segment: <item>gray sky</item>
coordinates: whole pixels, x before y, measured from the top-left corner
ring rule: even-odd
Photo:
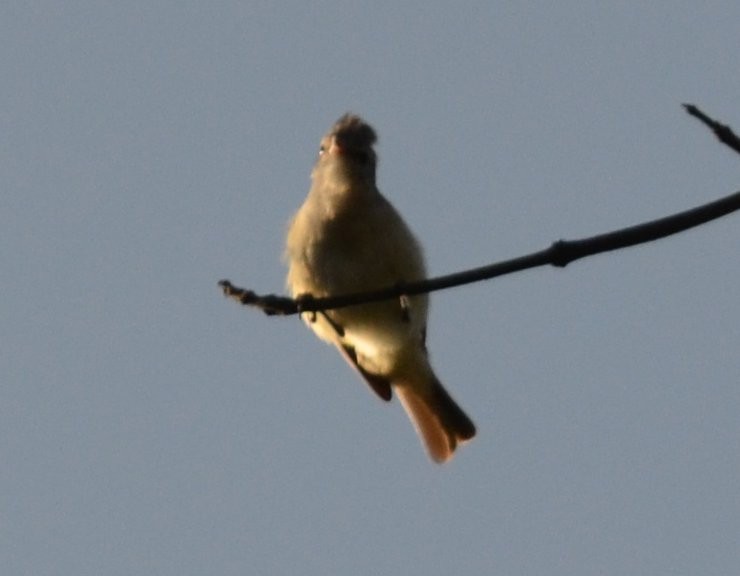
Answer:
[[[398,403],[383,406],[332,349],[320,343],[295,319],[269,319],[221,298],[215,283],[221,278],[264,292],[282,292],[284,271],[280,258],[286,223],[305,197],[320,135],[347,109],[362,114],[380,132],[380,186],[423,240],[432,273],[446,273],[542,249],[555,239],[587,236],[683,210],[738,190],[740,162],[679,106],[687,100],[740,130],[740,3],[730,1],[657,3],[633,10],[624,3],[414,2],[337,3],[5,2],[0,10],[0,175],[0,283],[0,561],[5,575],[341,574],[711,575],[735,573],[740,562],[740,215],[734,215],[671,239],[579,262],[564,270],[542,269],[433,295],[429,345],[437,373],[478,425],[480,435],[444,468],[429,462]]]

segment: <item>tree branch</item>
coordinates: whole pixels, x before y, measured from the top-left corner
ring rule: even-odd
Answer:
[[[698,119],[713,131],[719,141],[723,143],[738,153],[740,153],[740,138],[734,133],[730,127],[719,122],[709,117],[705,114],[697,107],[691,104],[683,104],[688,114]]]
[[[222,280],[218,283],[226,296],[234,299],[242,304],[256,307],[269,315],[292,315],[305,312],[315,312],[431,292],[471,283],[545,265],[564,267],[576,260],[589,256],[656,240],[703,224],[740,209],[740,191],[716,201],[660,219],[584,239],[556,241],[547,249],[509,260],[453,274],[411,283],[394,285],[382,289],[358,293],[320,298],[300,297],[296,299],[275,295],[258,295],[252,291],[234,286],[227,280]],[[701,121],[712,130],[720,141],[740,154],[740,140],[729,127],[710,118],[694,105],[684,104],[687,112]]]

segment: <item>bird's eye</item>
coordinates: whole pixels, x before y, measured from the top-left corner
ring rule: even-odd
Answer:
[[[321,155],[325,153],[326,151],[326,146],[322,144],[319,149],[319,155]]]

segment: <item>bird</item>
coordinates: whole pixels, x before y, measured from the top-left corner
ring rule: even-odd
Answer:
[[[377,138],[376,131],[359,116],[347,112],[338,119],[321,141],[318,156],[311,174],[311,185],[305,200],[288,226],[285,255],[288,270],[286,284],[293,298],[316,298],[368,291],[420,280],[426,278],[426,266],[422,248],[407,224],[376,186],[377,155],[374,148]],[[448,462],[459,445],[475,437],[476,426],[449,394],[432,370],[426,345],[429,298],[427,293],[301,315],[303,319],[319,338],[334,346],[383,401],[390,401],[395,393],[432,460],[439,463]]]

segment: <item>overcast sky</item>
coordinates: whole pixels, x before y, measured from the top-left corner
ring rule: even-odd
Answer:
[[[721,575],[738,573],[740,547],[740,214],[668,239],[587,259],[561,270],[543,268],[433,295],[428,344],[437,374],[478,425],[478,436],[445,467],[430,463],[398,403],[380,403],[335,352],[294,319],[267,318],[223,298],[215,284],[221,277],[261,292],[282,292],[285,272],[281,259],[286,224],[306,193],[319,138],[348,109],[362,115],[379,131],[379,186],[404,215],[425,246],[430,272],[443,274],[542,249],[555,240],[593,235],[689,208],[740,190],[740,161],[679,106],[687,101],[740,130],[740,4],[736,1],[631,3],[415,2],[338,3],[340,2],[5,2],[0,10],[0,263],[0,564],[7,575],[397,574],[412,575]]]

